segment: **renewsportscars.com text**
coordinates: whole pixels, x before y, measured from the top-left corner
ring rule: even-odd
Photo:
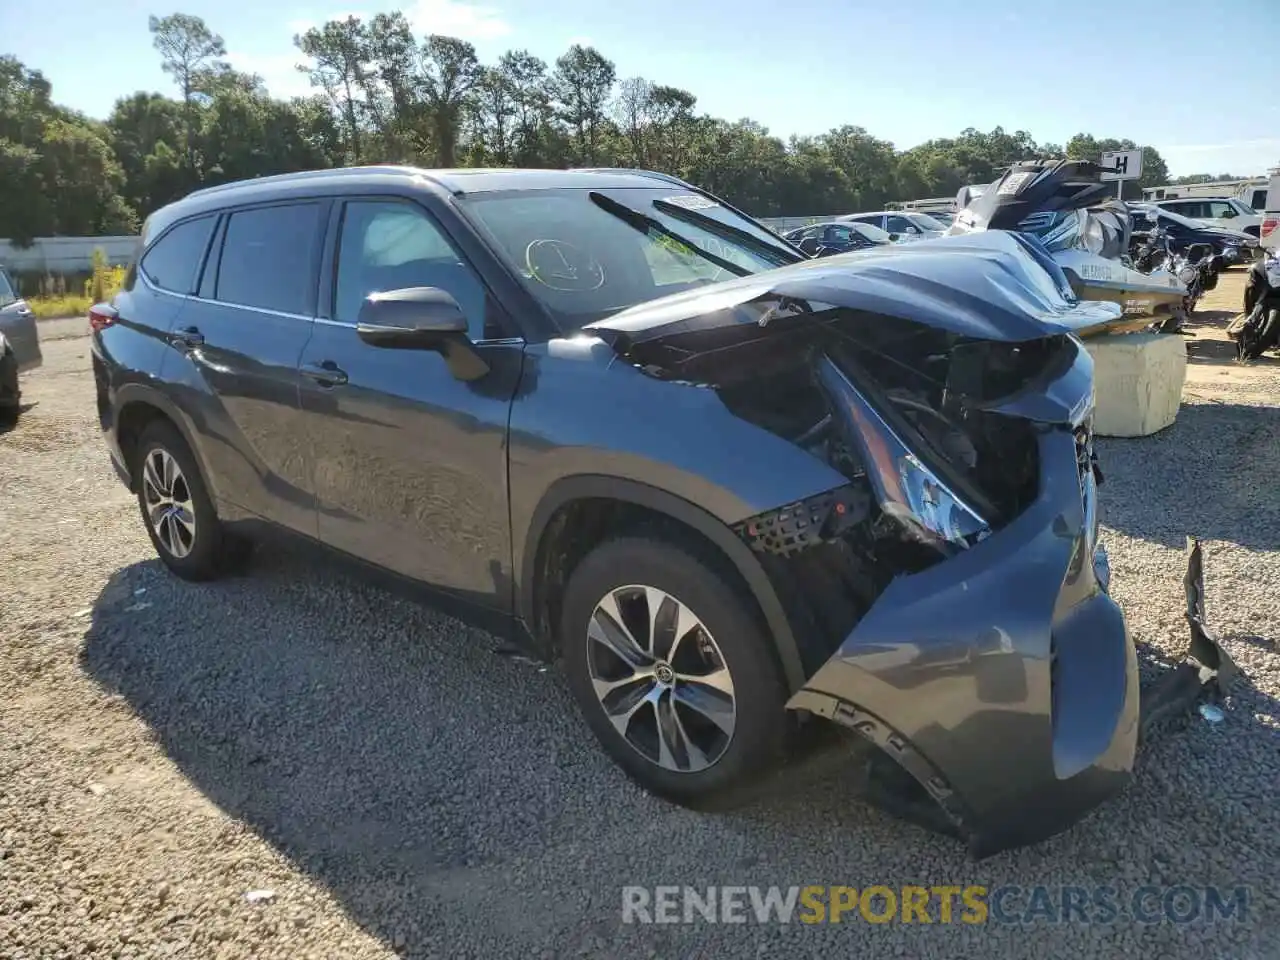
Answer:
[[[840,922],[943,924],[1107,924],[1114,923],[1173,924],[1239,922],[1246,918],[1250,893],[1247,887],[1143,886],[1125,890],[1112,886],[1003,886],[991,888],[982,885],[872,886],[813,885],[784,887],[737,886],[627,886],[622,889],[622,922],[630,924],[683,924],[706,923],[737,924],[819,924]]]

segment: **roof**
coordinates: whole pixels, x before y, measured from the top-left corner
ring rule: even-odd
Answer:
[[[533,190],[596,187],[610,189],[645,187],[665,183],[685,189],[696,189],[673,177],[652,171],[598,168],[571,170],[493,168],[431,169],[399,165],[367,165],[297,172],[237,181],[198,190],[156,212],[148,220],[146,234],[158,230],[179,216],[220,208],[230,202],[238,203],[284,199],[328,189],[346,191],[394,182],[415,181],[424,188],[460,195],[509,190]]]
[[[526,190],[605,186],[646,186],[656,181],[688,186],[676,178],[650,171],[600,168],[572,170],[545,169],[484,168],[429,169],[410,166],[382,165],[368,165],[291,173],[238,181],[194,191],[185,200],[229,193],[279,188],[302,182],[312,187],[333,183],[349,184],[353,181],[379,181],[408,178],[435,184],[452,193],[461,194],[517,189]]]

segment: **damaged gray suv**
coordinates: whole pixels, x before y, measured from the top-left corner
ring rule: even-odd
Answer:
[[[261,532],[285,531],[427,593],[446,610],[561,663],[584,718],[610,756],[643,787],[680,803],[698,804],[742,786],[785,756],[789,734],[815,716],[845,724],[881,748],[874,755],[978,849],[988,851],[1054,834],[1128,782],[1139,728],[1136,659],[1098,541],[1091,360],[1072,331],[1114,316],[1115,304],[1079,302],[1051,260],[1021,236],[994,232],[811,260],[747,216],[677,179],[636,171],[442,171],[373,166],[275,177],[202,190],[150,216],[126,289],[91,313],[99,414],[117,472],[134,492],[158,556],[177,576],[200,581],[240,567]]]

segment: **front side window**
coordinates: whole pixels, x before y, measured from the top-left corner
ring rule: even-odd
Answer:
[[[192,290],[198,269],[204,258],[215,220],[214,216],[205,216],[178,224],[164,234],[144,254],[139,265],[140,270],[153,285],[161,289],[178,294],[189,294]]]
[[[706,197],[675,187],[517,191],[477,194],[462,201],[462,208],[511,271],[567,333],[630,306],[675,292],[800,261],[804,257],[775,234]]]
[[[920,231],[910,223],[904,216],[896,215],[892,215],[887,218],[886,227],[887,231],[892,234],[917,233]]]
[[[346,204],[339,247],[335,297],[335,319],[351,323],[357,322],[362,303],[370,293],[424,286],[440,288],[455,297],[468,321],[469,334],[473,341],[501,336],[501,331],[485,329],[486,295],[482,281],[437,225],[424,211],[407,203],[391,201],[359,201]]]
[[[15,292],[5,271],[0,270],[0,306],[6,306],[16,301],[17,297]]]
[[[224,238],[214,298],[223,302],[279,312],[309,316],[316,283],[315,246],[320,227],[320,204],[304,203],[241,210],[230,214]]]
[[[1213,201],[1206,204],[1209,208],[1208,213],[1209,218],[1228,219],[1233,218],[1238,215],[1233,205],[1226,201]]]

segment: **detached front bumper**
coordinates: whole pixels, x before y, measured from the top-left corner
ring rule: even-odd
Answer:
[[[1066,828],[1129,782],[1139,737],[1141,706],[1135,650],[1119,607],[1107,593],[1108,567],[1096,537],[1092,468],[1081,470],[1077,438],[1066,427],[1046,428],[1039,435],[1041,490],[1036,502],[1008,526],[965,551],[922,572],[894,580],[837,650],[789,704],[847,725],[874,743],[933,798],[947,825],[967,840],[975,857],[1044,839]],[[1185,677],[1172,701],[1198,694],[1203,679],[1197,673],[1193,691]]]

